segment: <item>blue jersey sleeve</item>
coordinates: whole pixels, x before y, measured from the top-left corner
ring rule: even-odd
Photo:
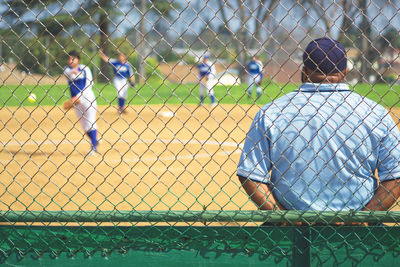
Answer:
[[[381,143],[379,149],[379,154],[378,171],[379,177],[381,181],[392,180],[400,177],[400,134],[399,130],[397,126],[391,118],[388,113],[385,118],[382,122],[387,125],[388,133]]]
[[[241,156],[239,162],[238,166],[237,175],[259,182],[268,184],[270,176],[269,177],[269,172],[271,168],[271,163],[269,154],[270,144],[270,140],[268,136],[268,131],[265,127],[263,112],[260,110],[255,117],[246,138]]]
[[[74,80],[70,80],[68,81],[71,95],[71,97],[75,97],[77,95],[83,90],[86,88],[87,84],[86,85],[87,81],[86,78],[87,76],[85,68],[79,68],[79,69],[82,73],[83,74],[82,77],[76,78]]]
[[[70,82],[69,85],[71,97],[74,97],[80,93],[80,91],[77,87],[77,86],[74,85],[73,82]]]
[[[211,72],[211,67],[209,65],[202,63],[198,65],[198,69],[199,71],[200,77],[203,77],[210,74]]]

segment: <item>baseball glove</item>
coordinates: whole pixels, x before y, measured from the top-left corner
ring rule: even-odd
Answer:
[[[63,107],[65,110],[69,110],[70,109],[75,105],[80,103],[80,100],[78,98],[74,97],[70,99],[69,99],[63,103]]]
[[[135,82],[134,82],[130,80],[127,82],[129,82],[129,86],[133,88],[135,87]]]

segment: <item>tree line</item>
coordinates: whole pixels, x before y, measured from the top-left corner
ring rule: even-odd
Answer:
[[[391,20],[379,29],[373,26],[375,18],[373,12],[377,5],[388,8],[397,1],[346,0],[334,1],[322,0],[317,2],[308,0],[294,1],[283,1],[263,0],[259,1],[243,0],[192,1],[188,4],[183,1],[155,0],[119,1],[116,7],[116,2],[103,0],[93,1],[67,1],[63,5],[57,0],[4,0],[2,8],[2,21],[0,47],[0,54],[3,61],[12,59],[16,61],[18,68],[27,72],[55,75],[62,73],[68,51],[75,49],[81,52],[84,63],[96,65],[95,73],[100,81],[108,81],[111,75],[109,66],[98,58],[97,52],[100,47],[109,55],[113,56],[116,50],[126,53],[130,61],[137,69],[140,78],[146,78],[146,70],[150,74],[159,62],[169,62],[185,59],[189,62],[196,62],[189,53],[177,55],[173,48],[178,46],[188,50],[201,49],[220,58],[230,59],[243,75],[245,63],[252,54],[257,53],[266,58],[273,53],[273,48],[291,39],[298,47],[306,38],[282,23],[284,16],[297,16],[296,26],[304,29],[304,35],[309,37],[327,35],[337,39],[347,47],[357,47],[361,52],[357,60],[361,63],[361,73],[366,76],[370,70],[369,66],[387,49],[400,49],[400,38],[395,26],[390,24]],[[131,27],[125,28],[116,25],[115,21],[129,20],[128,13],[134,14],[137,20],[130,23]],[[175,24],[179,19],[186,24],[182,32],[174,31]],[[189,9],[193,9],[195,19],[181,17]]]

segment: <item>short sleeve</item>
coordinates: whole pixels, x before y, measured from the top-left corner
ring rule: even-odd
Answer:
[[[400,178],[400,134],[399,130],[397,126],[391,118],[388,113],[384,121],[388,129],[387,134],[383,139],[381,143],[379,148],[379,152],[378,173],[381,181],[394,180],[392,179]]]
[[[269,154],[270,144],[270,138],[268,134],[270,131],[266,127],[265,122],[265,118],[261,109],[255,117],[246,138],[241,156],[239,162],[238,166],[237,175],[259,182],[269,184],[269,172],[271,168],[271,163]]]

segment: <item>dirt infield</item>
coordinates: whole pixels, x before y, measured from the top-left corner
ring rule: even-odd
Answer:
[[[183,105],[181,106],[139,106],[129,107],[129,113],[120,118],[115,107],[101,107],[98,122],[100,135],[100,155],[93,157],[85,157],[90,146],[76,121],[75,114],[71,111],[66,113],[59,107],[13,108],[3,107],[0,111],[0,120],[2,124],[0,139],[2,146],[0,153],[0,210],[80,210],[133,210],[204,210],[235,210],[239,209],[250,210],[256,208],[248,200],[247,196],[240,188],[235,173],[243,141],[253,118],[259,107],[240,105],[222,105],[212,108],[205,106]],[[395,109],[396,119],[400,117],[400,109]]]
[[[259,107],[225,105],[212,108],[205,106],[188,105],[184,106],[141,106],[129,107],[129,113],[120,118],[115,107],[101,107],[98,122],[100,136],[100,155],[89,158],[85,157],[90,147],[77,122],[74,112],[70,111],[65,114],[61,107],[11,108],[4,107],[0,111],[2,125],[0,139],[3,146],[0,152],[0,209],[5,210],[61,210],[96,210],[133,210],[183,210],[224,209],[255,208],[240,189],[235,173],[240,153],[240,145],[243,141],[252,119]],[[165,117],[171,112],[175,114],[171,117]]]

